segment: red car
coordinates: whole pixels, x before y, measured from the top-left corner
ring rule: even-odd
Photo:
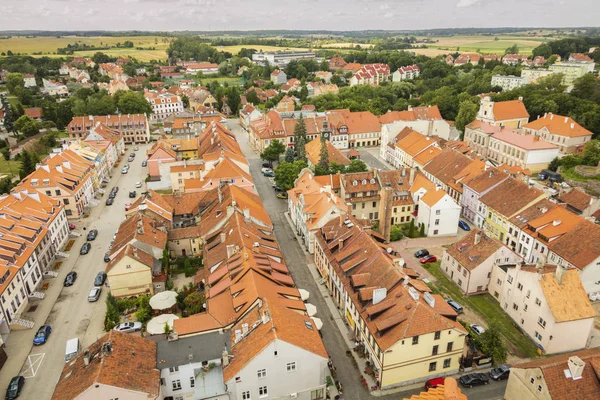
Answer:
[[[444,383],[444,378],[440,377],[436,378],[434,378],[427,381],[426,380],[425,386],[425,390],[427,390],[431,388],[435,388],[439,385],[445,384]]]
[[[428,255],[423,257],[420,259],[421,264],[430,263],[436,262],[437,260],[436,256],[432,255]]]
[[[77,227],[73,224],[71,222],[69,225],[69,229],[72,230],[73,230]]]

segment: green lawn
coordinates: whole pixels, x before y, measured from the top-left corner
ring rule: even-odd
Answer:
[[[600,179],[600,175],[596,175],[591,177],[586,177],[579,174],[575,171],[575,167],[571,168],[561,170],[561,175],[565,178],[577,181],[586,182],[589,180],[595,180],[599,181]]]
[[[20,161],[16,161],[12,160],[8,162],[3,158],[5,157],[0,156],[0,174],[11,176],[18,176],[19,168],[20,170],[21,165]]]
[[[510,351],[517,354],[518,356],[531,358],[538,356],[537,348],[532,341],[517,328],[512,320],[501,308],[498,302],[489,294],[473,296],[466,296],[460,291],[458,287],[445,276],[440,269],[440,261],[425,265],[425,268],[437,279],[437,283],[431,283],[433,290],[451,298],[481,315],[489,324],[494,323],[498,328],[507,341]]]
[[[205,75],[200,79],[196,79],[196,81],[200,81],[204,85],[205,85],[214,81],[216,81],[220,83],[220,84],[229,83],[227,84],[231,86],[234,85],[243,85],[242,79],[239,77],[225,77],[221,76],[217,77],[212,77],[209,75]]]

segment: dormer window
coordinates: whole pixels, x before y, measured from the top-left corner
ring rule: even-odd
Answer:
[[[371,179],[370,182],[371,184],[375,184],[375,179]]]
[[[366,185],[367,184],[367,180],[365,179],[363,179],[362,182],[363,185]]]
[[[357,186],[358,185],[358,181],[356,180],[355,180],[352,182],[353,186]]]

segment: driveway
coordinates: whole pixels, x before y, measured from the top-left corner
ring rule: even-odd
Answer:
[[[287,210],[287,201],[276,198],[271,182],[261,174],[261,158],[248,146],[247,133],[240,127],[237,119],[230,119],[227,124],[228,128],[235,133],[239,144],[250,165],[250,171],[261,199],[273,222],[275,234],[287,265],[298,288],[302,288],[310,292],[310,303],[316,305],[318,312],[317,316],[323,320],[322,338],[327,351],[337,369],[337,378],[342,384],[344,388],[343,399],[354,400],[363,400],[368,398],[399,399],[408,398],[421,392],[423,387],[419,385],[387,392],[382,396],[372,396],[361,384],[359,371],[349,363],[346,354],[347,346],[343,336],[334,321],[341,315],[331,313],[307,265],[313,263],[313,257],[305,253],[297,241],[294,233],[287,221],[284,214]],[[470,399],[477,400],[483,400],[502,399],[506,382],[500,383],[494,382],[486,387],[467,389]]]
[[[120,170],[127,160],[122,161],[120,166],[113,169],[113,176],[105,191],[104,197],[98,200],[100,204],[93,209],[90,217],[74,221],[81,236],[77,237],[68,257],[62,260],[58,277],[50,280],[50,286],[46,292],[46,298],[38,303],[38,308],[32,315],[37,323],[31,330],[13,331],[8,338],[7,347],[9,358],[2,371],[0,382],[0,388],[6,387],[11,377],[20,374],[27,378],[21,397],[28,399],[50,399],[65,364],[64,357],[66,341],[78,336],[84,349],[104,334],[103,328],[107,290],[103,290],[100,298],[97,302],[89,303],[87,297],[97,273],[105,270],[106,264],[103,260],[104,254],[108,249],[112,237],[124,217],[125,204],[134,200],[128,198],[128,190],[135,190],[135,182],[144,180],[146,173],[141,163],[148,145],[140,145],[128,174],[122,175]],[[52,325],[52,332],[46,344],[32,348],[33,337],[39,326],[45,323]],[[98,237],[93,241],[91,250],[87,255],[79,256],[79,250],[85,242],[87,232],[91,229],[98,229]],[[63,288],[62,282],[69,271],[77,271],[78,277],[73,287]],[[112,206],[104,206],[109,190],[115,186],[119,186],[119,191]],[[127,153],[133,152],[134,145],[126,148]],[[137,190],[138,194],[145,190],[145,185]]]

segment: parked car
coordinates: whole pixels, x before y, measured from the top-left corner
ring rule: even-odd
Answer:
[[[435,388],[440,385],[443,385],[444,383],[444,378],[440,377],[436,378],[434,378],[427,381],[426,381],[425,385],[425,389],[426,391],[430,389],[431,388]]]
[[[130,203],[126,203],[125,206],[125,211],[128,211],[131,207],[132,204]]]
[[[114,202],[114,197],[109,197],[106,201],[106,203],[105,201],[106,206],[111,206]]]
[[[95,229],[93,229],[89,231],[87,235],[87,239],[88,241],[92,241],[95,240],[98,234],[98,231]]]
[[[420,263],[423,264],[428,263],[432,263],[437,261],[437,257],[433,255],[428,255],[421,258],[420,259]]]
[[[263,175],[266,177],[273,177],[275,176],[273,171],[266,171]]]
[[[69,287],[72,286],[75,282],[77,278],[77,273],[73,271],[70,271],[66,276],[64,281],[64,285],[65,287]]]
[[[463,386],[471,388],[471,387],[481,385],[486,385],[490,382],[489,381],[488,377],[482,373],[473,373],[465,375],[464,375],[460,378],[460,382]]]
[[[139,146],[135,146],[134,149],[134,151],[138,151],[139,150]]]
[[[501,365],[489,371],[489,376],[494,380],[498,381],[499,380],[504,380],[509,378],[510,372],[510,367],[506,365]]]
[[[145,160],[143,160],[141,164],[142,167],[146,167],[147,165],[147,161]]]
[[[121,171],[122,174],[127,174],[128,172],[128,168],[123,168]]]
[[[483,334],[485,331],[485,329],[481,326],[477,324],[471,324],[469,325],[474,334],[479,335]]]
[[[471,228],[470,227],[465,221],[461,220],[460,219],[458,224],[460,228],[466,231],[470,231]]]
[[[463,308],[460,304],[453,300],[449,299],[450,300],[446,300],[447,304],[456,312],[459,314],[464,313]]]
[[[273,172],[271,171],[274,171],[269,167],[263,167],[261,170],[262,173],[264,174],[269,171]]]
[[[135,191],[130,191],[129,194],[129,198],[135,198],[137,196],[137,192],[134,190]]]
[[[80,254],[80,255],[84,255],[88,254],[91,248],[91,243],[87,242],[81,247]]]
[[[283,190],[277,186],[275,185],[272,186],[275,191],[278,192],[283,192]]]
[[[268,162],[266,162],[262,164],[263,169],[265,168],[272,169],[273,167],[272,163]]]
[[[102,271],[98,273],[94,281],[94,286],[101,287],[104,283],[107,277],[107,274],[104,272]]]
[[[18,398],[21,392],[25,382],[25,378],[22,376],[16,376],[11,379],[11,380],[7,389],[6,394],[6,400],[12,400]]]
[[[104,256],[104,262],[109,262],[111,261],[110,257],[110,253],[108,252],[106,252]]]
[[[117,186],[116,186],[112,188],[111,191],[112,192],[117,193],[119,191],[119,187]]]
[[[94,302],[98,300],[100,296],[102,288],[100,287],[95,287],[91,289],[88,296],[88,301],[90,302]]]
[[[122,333],[127,333],[139,331],[142,329],[142,323],[140,322],[127,322],[117,325],[114,329],[115,331],[124,332]]]
[[[38,330],[34,338],[33,343],[35,345],[40,345],[46,343],[47,340],[51,332],[51,326],[49,325],[42,325]]]
[[[135,187],[137,188],[141,188],[142,186],[142,182],[136,182]]]
[[[424,249],[422,249],[414,253],[414,255],[416,258],[420,258],[426,256],[430,255],[429,254],[428,250]]]
[[[130,157],[132,156],[128,157],[128,161],[130,162],[134,161],[134,157]]]
[[[72,230],[73,230],[77,227],[72,223],[69,224],[69,229]]]
[[[288,198],[288,194],[285,192],[280,192],[276,194],[277,198],[282,199],[286,199]]]

